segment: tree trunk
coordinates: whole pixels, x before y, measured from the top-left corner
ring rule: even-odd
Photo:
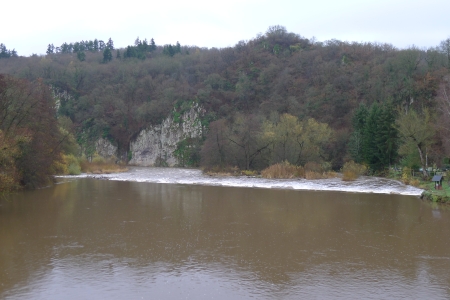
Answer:
[[[428,177],[427,169],[426,168],[426,164],[424,158],[423,152],[421,148],[420,149],[420,145],[417,145],[417,147],[419,154],[421,162],[422,168],[422,172],[424,177]]]
[[[250,158],[248,153],[247,150],[245,155],[246,161],[246,170],[250,170]]]

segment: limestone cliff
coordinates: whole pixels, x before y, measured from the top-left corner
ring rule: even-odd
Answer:
[[[203,129],[199,118],[204,111],[195,103],[192,108],[182,114],[175,121],[173,116],[167,117],[160,125],[152,126],[141,131],[135,139],[130,143],[131,159],[128,164],[140,166],[174,166],[178,164],[177,158],[174,154],[178,143],[185,139],[201,137]]]
[[[96,141],[95,146],[96,152],[101,156],[108,159],[113,159],[113,160],[117,158],[117,146],[112,144],[109,140],[102,138],[100,138]]]

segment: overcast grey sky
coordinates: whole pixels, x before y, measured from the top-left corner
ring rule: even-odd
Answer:
[[[0,13],[2,28],[0,32],[0,42],[5,44],[9,50],[15,48],[19,55],[44,54],[49,43],[59,46],[64,42],[72,42],[97,39],[106,41],[111,36],[116,47],[125,47],[133,44],[136,37],[149,39],[154,38],[157,45],[174,44],[179,41],[181,45],[194,45],[207,48],[234,46],[238,41],[252,39],[259,33],[264,33],[270,25],[284,25],[287,30],[308,38],[314,37],[319,41],[334,39],[345,41],[390,43],[399,48],[406,48],[414,44],[421,48],[436,47],[440,42],[450,36],[450,0],[368,0],[364,1],[348,0],[324,0],[302,1],[274,0],[230,0],[218,2],[201,0],[142,1],[90,1],[86,0],[70,1],[35,1],[25,0],[2,3]]]

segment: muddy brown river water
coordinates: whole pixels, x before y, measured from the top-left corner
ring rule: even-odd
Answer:
[[[450,299],[450,209],[424,202],[415,196],[280,189],[171,184],[74,178],[55,186],[35,191],[22,192],[0,199],[0,299],[403,299]]]

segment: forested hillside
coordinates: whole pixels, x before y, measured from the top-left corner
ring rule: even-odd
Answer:
[[[307,39],[280,26],[273,26],[265,33],[249,41],[240,41],[233,47],[218,49],[208,49],[182,45],[159,45],[153,41],[136,39],[134,45],[116,50],[111,39],[106,43],[97,41],[66,43],[57,48],[50,43],[45,56],[18,57],[14,55],[0,59],[0,72],[32,82],[39,80],[50,86],[57,99],[58,118],[65,117],[65,123],[83,148],[89,150],[95,140],[102,136],[116,142],[123,160],[133,138],[145,127],[161,122],[165,117],[183,112],[195,101],[205,110],[202,122],[208,130],[203,139],[187,142],[192,151],[191,166],[237,166],[242,169],[262,169],[276,162],[287,161],[293,164],[304,164],[308,162],[326,163],[338,170],[345,161],[352,159],[366,164],[375,172],[394,164],[416,167],[434,164],[441,165],[450,154],[446,138],[449,125],[449,98],[450,38],[431,49],[397,49],[388,44],[345,42],[334,40],[322,42]],[[414,133],[408,132],[414,126],[419,127]]]

